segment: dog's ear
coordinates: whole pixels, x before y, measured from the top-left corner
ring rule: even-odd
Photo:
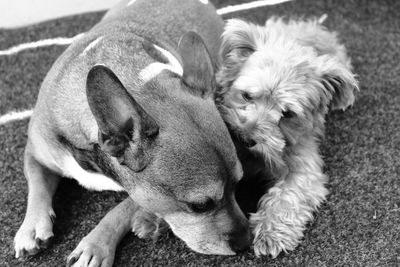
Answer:
[[[95,65],[89,72],[87,78],[86,90],[89,106],[94,116],[99,128],[99,144],[102,150],[115,157],[120,157],[128,146],[133,136],[139,136],[139,138],[153,138],[158,134],[159,128],[157,124],[135,100],[127,91],[115,74],[107,67],[100,65]]]
[[[229,19],[226,23],[222,37],[222,42],[221,46],[220,53],[223,59],[230,57],[235,56],[239,58],[247,58],[251,54],[257,49],[257,43],[261,41],[265,41],[265,35],[259,26],[249,23],[239,19]]]
[[[265,41],[265,32],[258,26],[239,19],[229,19],[226,23],[222,37],[222,41],[220,51],[220,55],[222,59],[222,65],[217,75],[217,83],[226,89],[230,87],[232,82],[236,79],[244,63],[257,49],[257,43]]]
[[[184,34],[181,38],[178,45],[178,51],[181,57],[183,70],[182,82],[195,94],[199,94],[203,97],[211,96],[214,91],[215,86],[214,65],[207,48],[202,39],[197,33],[191,31]]]
[[[327,55],[323,55],[317,58],[318,64],[317,68],[321,82],[325,90],[325,94],[328,98],[326,102],[329,102],[329,99],[331,99],[330,104],[331,109],[345,109],[353,104],[355,99],[354,94],[354,90],[358,90],[358,82],[355,77],[351,70],[350,64],[345,64],[337,59],[335,56]]]

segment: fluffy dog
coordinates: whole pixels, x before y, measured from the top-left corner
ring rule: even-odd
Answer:
[[[258,210],[249,217],[255,238],[253,243],[256,255],[270,255],[274,258],[282,251],[293,250],[299,243],[306,225],[313,217],[313,212],[325,199],[328,192],[324,185],[327,181],[327,176],[322,172],[323,162],[319,153],[319,142],[324,132],[324,118],[329,109],[345,109],[354,103],[354,90],[358,88],[358,83],[351,69],[351,65],[344,46],[339,43],[335,33],[329,31],[316,20],[285,20],[274,18],[267,21],[265,26],[256,25],[237,19],[230,20],[226,23],[221,49],[222,65],[216,79],[221,87],[215,98],[221,114],[235,136],[248,146],[251,153],[261,154],[264,160],[264,166],[276,181],[275,185],[262,196],[258,203]]]

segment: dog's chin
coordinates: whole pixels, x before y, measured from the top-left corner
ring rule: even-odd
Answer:
[[[189,248],[198,253],[210,255],[234,255],[236,254],[230,247],[227,241],[220,238],[216,238],[215,240],[206,240],[208,239],[203,237],[206,235],[201,235],[196,237],[187,232],[182,233],[182,231],[177,231],[172,226],[171,228],[175,235],[182,239],[186,244]]]
[[[226,241],[221,244],[206,243],[202,244],[203,243],[192,244],[186,243],[190,249],[191,249],[196,252],[199,253],[207,255],[225,255],[227,256],[232,255],[236,255],[236,253],[230,249],[229,245],[228,245]]]
[[[215,255],[235,255],[235,252],[231,248],[228,241],[221,232],[219,233],[204,221],[199,221],[195,223],[184,216],[179,217],[175,216],[173,217],[169,216],[169,217],[164,218],[170,227],[170,228],[175,235],[185,242],[188,247],[194,251],[202,254]]]

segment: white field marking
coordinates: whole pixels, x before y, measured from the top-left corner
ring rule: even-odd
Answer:
[[[146,82],[150,80],[156,76],[164,70],[168,69],[177,74],[181,76],[183,75],[183,69],[181,65],[177,59],[168,51],[158,46],[153,44],[155,48],[159,51],[168,59],[169,63],[170,64],[159,63],[161,62],[155,62],[150,64],[140,71],[139,76],[144,82]]]
[[[34,42],[21,44],[10,48],[5,50],[0,50],[0,56],[7,55],[13,55],[25,50],[54,45],[68,45],[72,43],[76,39],[77,39],[85,33],[81,33],[71,38],[57,37],[59,38],[41,40]],[[282,3],[293,0],[262,0],[236,5],[232,6],[228,6],[217,10],[218,15],[222,15],[227,14],[244,10],[252,9],[254,8]],[[131,4],[136,0],[131,0],[127,5]],[[199,1],[205,2],[208,0],[200,0]]]
[[[232,6],[228,6],[217,10],[217,14],[222,15],[240,11],[261,7],[265,6],[274,5],[290,1],[293,1],[291,0],[261,0],[259,1],[255,1],[247,3]]]
[[[206,3],[207,5],[209,1],[207,0],[199,0],[201,3],[206,5]]]
[[[85,55],[88,51],[95,47],[98,42],[102,39],[103,39],[103,37],[99,37],[93,41],[85,48],[81,54],[81,56]]]
[[[29,43],[20,44],[18,45],[5,50],[0,50],[0,56],[7,55],[11,55],[16,54],[22,51],[26,50],[55,45],[68,45],[70,44],[77,39],[83,36],[84,34],[85,33],[81,33],[71,38],[60,37],[52,39],[46,39],[33,42]]]
[[[9,55],[13,55],[25,50],[34,49],[41,47],[56,45],[69,45],[75,40],[81,37],[85,33],[81,33],[71,38],[66,38],[62,37],[51,39],[40,40],[35,42],[27,43],[18,45],[5,50],[0,50],[0,56]],[[217,10],[218,15],[222,15],[231,13],[254,8],[282,3],[293,0],[261,0],[232,6],[228,6]],[[0,125],[15,121],[24,119],[29,118],[32,113],[32,110],[25,110],[27,111],[15,112],[11,112],[7,114],[0,116]],[[169,57],[172,66],[173,64]],[[132,2],[135,0],[131,0],[130,3]]]
[[[0,116],[0,125],[2,125],[11,122],[26,119],[30,117],[32,115],[33,111],[34,110],[26,110],[22,111],[18,111],[20,112],[13,111],[4,115]]]
[[[323,24],[328,17],[329,16],[325,13],[318,19],[318,23],[321,24]]]
[[[132,5],[136,0],[132,0],[126,5],[128,6]]]

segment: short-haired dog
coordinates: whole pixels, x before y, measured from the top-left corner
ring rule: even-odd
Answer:
[[[73,178],[87,188],[94,190],[125,190],[130,196],[104,217],[97,227],[84,238],[68,258],[68,265],[81,266],[111,266],[117,244],[128,231],[134,230],[140,237],[150,233],[149,224],[157,225],[161,219],[192,249],[200,253],[231,255],[251,245],[251,236],[247,219],[239,208],[234,196],[235,185],[242,176],[242,169],[227,128],[216,107],[213,96],[215,88],[213,59],[217,58],[223,22],[209,2],[194,0],[125,0],[109,11],[99,23],[68,47],[53,65],[43,82],[30,123],[24,161],[24,169],[29,189],[26,216],[14,239],[16,257],[34,254],[46,246],[53,235],[53,221],[56,216],[51,203],[60,177]]]

